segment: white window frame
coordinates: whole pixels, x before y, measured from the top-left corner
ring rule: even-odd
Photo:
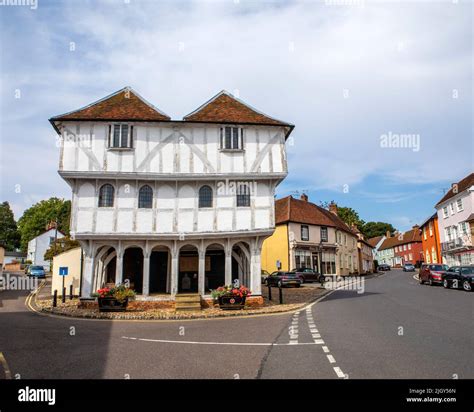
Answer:
[[[133,125],[129,123],[122,123],[113,123],[109,125],[109,133],[108,148],[114,150],[128,150],[133,149]],[[127,145],[125,146],[121,145],[123,141],[122,128],[125,124],[127,127]],[[116,126],[119,127],[119,145],[117,146],[114,145],[115,137],[114,139],[114,134]]]
[[[443,216],[444,218],[448,218],[449,215],[448,206],[444,206],[443,209]]]
[[[433,235],[433,223],[431,222],[429,222],[429,234],[431,238]]]
[[[244,128],[236,126],[231,126],[228,125],[220,127],[220,150],[227,151],[244,151]],[[226,147],[226,131],[227,127],[231,129],[230,144],[231,147]],[[237,147],[234,147],[234,129],[237,129],[238,131]]]
[[[460,199],[457,199],[456,203],[457,211],[460,212],[464,210],[463,207],[463,205],[462,198],[458,198]]]
[[[455,213],[455,207],[454,202],[451,202],[450,205],[450,209],[451,215],[454,215]]]

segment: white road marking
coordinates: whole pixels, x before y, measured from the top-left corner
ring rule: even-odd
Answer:
[[[324,345],[324,341],[321,337],[321,335],[316,327],[311,311],[311,305],[306,308],[307,318],[307,322],[315,344],[319,344]],[[330,364],[335,364],[336,361],[333,355],[329,354],[330,350],[329,350],[328,346],[322,346],[323,352],[327,354],[327,358]],[[339,378],[346,378],[346,376],[343,372],[340,367],[334,366],[333,369]]]
[[[335,367],[333,368],[339,378],[343,378],[347,377],[345,375],[339,367]]]
[[[296,345],[300,346],[313,345],[318,344],[312,342],[278,343],[239,342],[216,342],[194,341],[185,341],[169,340],[155,339],[141,338],[122,336],[123,339],[140,341],[149,342],[161,343],[182,344],[207,345],[216,345],[239,346],[283,346]]]

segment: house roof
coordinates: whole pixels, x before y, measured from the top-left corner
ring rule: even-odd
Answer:
[[[469,217],[465,219],[465,222],[469,222],[474,221],[474,213],[472,213],[468,216]]]
[[[26,257],[27,255],[27,253],[14,251],[7,251],[6,249],[5,254],[5,256],[8,257]]]
[[[474,185],[474,172],[464,178],[455,184],[453,184],[451,188],[442,198],[436,205],[437,206],[444,202],[453,197],[457,194],[462,192],[466,190],[470,187]],[[456,191],[454,190],[456,187]]]
[[[275,223],[280,224],[290,222],[322,226],[334,227],[341,230],[356,236],[356,233],[337,216],[325,209],[310,202],[293,198],[291,195],[275,201]]]
[[[106,97],[79,109],[51,118],[50,122],[70,120],[92,120],[115,121],[123,120],[132,121],[171,121],[170,117],[140,96],[140,95],[128,86]]]
[[[373,247],[377,247],[376,246],[383,237],[384,236],[378,236],[370,238],[366,241]]]
[[[400,234],[396,234],[393,236],[384,240],[379,250],[384,250],[392,248],[401,245],[416,242],[421,242],[421,236],[419,228],[414,228],[405,232],[400,237]]]
[[[437,218],[437,214],[435,211],[435,213],[426,219],[420,226],[420,228],[422,228],[428,224],[428,223],[436,218]]]
[[[192,112],[182,119],[189,122],[209,122],[228,123],[253,124],[283,126],[293,128],[294,126],[286,122],[281,121],[271,117],[261,112],[235,97],[227,91],[223,90]]]

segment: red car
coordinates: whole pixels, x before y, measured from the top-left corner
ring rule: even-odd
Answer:
[[[443,284],[443,274],[450,268],[446,265],[442,264],[422,264],[419,273],[419,283],[421,284],[428,283],[432,286],[436,284]]]

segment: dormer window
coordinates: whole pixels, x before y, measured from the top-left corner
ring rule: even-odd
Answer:
[[[121,123],[119,124],[114,124],[109,126],[109,148],[120,148],[124,149],[129,148],[133,148],[133,126],[128,124]]]
[[[226,126],[227,127],[221,127],[220,132],[220,145],[221,149],[226,150],[243,150],[243,128]]]

